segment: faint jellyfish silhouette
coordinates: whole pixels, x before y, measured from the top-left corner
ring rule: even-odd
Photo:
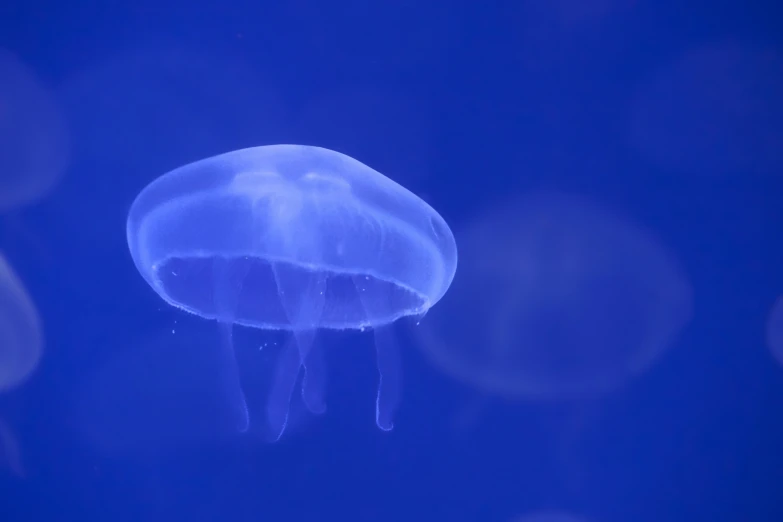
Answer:
[[[768,348],[773,356],[779,364],[783,365],[783,297],[779,297],[776,301],[772,308],[767,322],[766,339]]]
[[[779,93],[783,91],[783,61],[776,52],[728,43],[689,50],[675,61],[655,72],[650,79],[639,91],[634,102],[629,135],[635,148],[642,154],[663,168],[687,174],[717,175],[746,174],[775,174],[783,167],[783,101]]]
[[[64,119],[52,95],[35,77],[33,73],[15,56],[7,50],[0,49],[0,211],[7,211],[34,202],[43,197],[55,186],[65,169],[67,160],[68,138]]]
[[[168,304],[219,323],[228,373],[225,377],[242,417],[240,430],[247,429],[249,420],[233,352],[233,325],[293,333],[281,351],[267,400],[266,424],[270,437],[277,441],[287,427],[289,403],[301,369],[305,370],[301,385],[302,401],[312,413],[323,413],[326,373],[322,351],[314,341],[317,329],[374,329],[380,382],[376,402],[376,424],[383,430],[393,429],[392,417],[400,399],[399,356],[388,329],[393,322],[405,316],[421,316],[444,295],[454,276],[457,259],[456,246],[450,229],[438,213],[406,189],[358,161],[329,149],[296,145],[276,145],[239,150],[186,165],[155,180],[142,191],[131,206],[127,226],[128,245],[137,268],[150,285]]]
[[[40,319],[36,308],[21,281],[3,255],[0,253],[0,392],[9,390],[24,383],[36,369],[42,354],[43,338]]]
[[[448,298],[416,329],[424,352],[438,368],[488,394],[509,399],[550,400],[582,399],[608,392],[645,369],[670,346],[691,315],[691,289],[673,256],[646,232],[579,197],[540,192],[494,208],[490,214],[456,235],[461,245],[461,277],[456,280]]]

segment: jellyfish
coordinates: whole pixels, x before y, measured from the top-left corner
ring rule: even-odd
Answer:
[[[474,391],[476,399],[469,415],[476,419],[487,404],[503,401],[506,407],[535,404],[551,440],[555,469],[567,488],[577,487],[585,474],[581,446],[586,429],[602,415],[603,399],[654,366],[675,345],[692,314],[692,287],[676,255],[651,232],[587,198],[573,194],[541,190],[498,202],[487,212],[456,232],[460,247],[460,272],[446,299],[415,331],[419,346],[432,365]]]
[[[40,318],[37,310],[22,282],[4,256],[0,253],[0,391],[7,391],[24,383],[31,375],[37,367],[41,357],[43,348],[43,338]]]
[[[442,371],[489,395],[511,400],[568,402],[607,394],[651,367],[675,343],[692,316],[692,286],[676,255],[647,230],[583,197],[564,193],[539,191],[496,205],[490,212],[459,232],[462,274],[450,292],[450,298],[416,330],[425,356]]]
[[[325,411],[326,370],[324,356],[315,338],[320,329],[373,331],[380,380],[375,413],[377,427],[386,431],[393,429],[393,417],[400,400],[400,365],[398,349],[390,332],[391,324],[404,317],[421,317],[445,295],[456,272],[457,254],[454,236],[443,218],[424,201],[382,174],[350,157],[328,149],[299,145],[272,145],[238,150],[192,163],[165,174],[143,189],[131,206],[126,226],[130,253],[139,272],[156,293],[171,306],[219,323],[226,385],[240,414],[239,431],[248,430],[249,416],[233,350],[233,328],[237,325],[258,329],[290,332],[287,343],[280,349],[267,397],[265,422],[270,440],[278,440],[286,429],[290,400],[298,384],[303,402],[315,415]]]

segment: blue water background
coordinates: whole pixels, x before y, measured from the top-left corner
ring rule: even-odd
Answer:
[[[596,15],[574,15],[576,22],[562,23],[529,2],[410,1],[152,2],[127,3],[22,2],[0,7],[0,45],[18,55],[56,95],[72,127],[71,160],[61,182],[47,198],[6,218],[0,241],[40,310],[46,339],[44,359],[31,380],[0,403],[23,449],[25,476],[0,475],[0,521],[459,521],[498,522],[541,509],[561,509],[598,521],[783,521],[783,372],[764,344],[768,312],[782,290],[783,170],[779,167],[711,172],[716,163],[705,156],[703,172],[684,172],[644,158],[629,144],[628,117],[638,84],[691,47],[730,41],[783,53],[778,9],[768,3],[611,1]],[[129,258],[124,229],[129,204],[144,185],[170,168],[204,157],[253,144],[318,142],[351,153],[421,195],[455,228],[467,225],[506,196],[544,188],[583,194],[653,230],[679,256],[694,291],[694,316],[674,346],[654,368],[582,416],[562,407],[482,401],[475,391],[435,369],[407,337],[404,341],[404,397],[394,432],[380,433],[371,418],[377,376],[371,342],[357,338],[330,354],[330,411],[322,419],[304,419],[293,435],[277,444],[223,433],[219,400],[210,395],[208,351],[190,359],[161,352],[162,370],[150,371],[149,391],[128,413],[127,425],[111,420],[133,443],[111,445],[118,433],[93,433],[76,399],[93,375],[123,353],[136,360],[142,340],[188,335],[196,345],[218,339],[208,326],[166,306],[142,281]],[[317,129],[300,116],[330,93],[370,92],[384,124],[355,110],[342,119],[339,100],[323,102]],[[160,60],[158,79],[123,85],[118,79],[141,55]],[[255,366],[270,363],[253,351],[260,340],[245,332],[237,336],[240,364],[251,381]],[[177,84],[166,67],[189,55],[210,57],[194,67],[200,85]],[[74,88],[80,74],[103,63],[119,63],[93,91]],[[188,380],[191,391],[167,398],[166,380]],[[197,411],[167,415],[155,401]],[[560,9],[581,9],[578,2],[559,1]],[[142,416],[145,407],[164,418]]]

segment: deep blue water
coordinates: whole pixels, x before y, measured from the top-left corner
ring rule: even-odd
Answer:
[[[38,311],[43,348],[39,365],[24,382],[0,394],[0,521],[424,521],[509,522],[535,512],[558,510],[589,521],[775,521],[783,519],[783,421],[783,344],[772,310],[783,292],[783,205],[783,43],[779,9],[764,3],[628,0],[424,1],[140,2],[100,7],[62,2],[10,3],[0,9],[0,249]],[[371,333],[323,332],[329,375],[327,414],[312,417],[294,400],[289,433],[272,445],[253,432],[238,434],[219,375],[219,332],[214,324],[168,306],[146,285],[129,256],[125,230],[129,207],[143,186],[177,166],[231,150],[277,143],[317,144],[353,156],[410,189],[439,212],[454,231],[461,257],[453,287],[420,324],[402,323],[395,334],[402,355],[403,395],[392,432],[377,430],[373,416],[377,374]],[[237,328],[233,339],[251,417],[263,410],[263,391],[284,336]],[[543,194],[566,194],[587,204],[546,206]],[[20,185],[42,188],[32,198],[11,202]],[[477,361],[511,358],[486,375]],[[9,347],[12,325],[0,322],[0,337]],[[602,279],[580,286],[584,272],[600,272]],[[524,365],[507,354],[526,353]]]

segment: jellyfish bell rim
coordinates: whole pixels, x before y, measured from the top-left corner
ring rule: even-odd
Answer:
[[[306,265],[283,260],[240,253],[229,255],[218,255],[209,253],[172,256],[157,263],[151,267],[149,271],[142,272],[142,275],[156,294],[168,304],[173,307],[203,319],[218,322],[222,321],[220,314],[204,312],[198,308],[173,298],[166,290],[163,282],[157,275],[160,269],[173,259],[209,259],[222,258],[226,259],[253,258],[262,263],[275,264],[286,264],[312,273],[319,272],[340,276],[367,277],[389,284],[414,295],[421,301],[421,305],[415,308],[401,309],[379,321],[348,322],[339,324],[329,323],[322,323],[318,325],[318,329],[339,331],[351,330],[356,331],[363,331],[376,328],[393,323],[407,317],[423,317],[435,303],[430,301],[427,297],[397,281],[388,280],[370,272],[346,272],[345,268],[335,267],[326,267],[322,265]],[[261,330],[276,331],[293,331],[296,329],[289,323],[279,323],[251,321],[237,317],[232,319],[232,324]]]

